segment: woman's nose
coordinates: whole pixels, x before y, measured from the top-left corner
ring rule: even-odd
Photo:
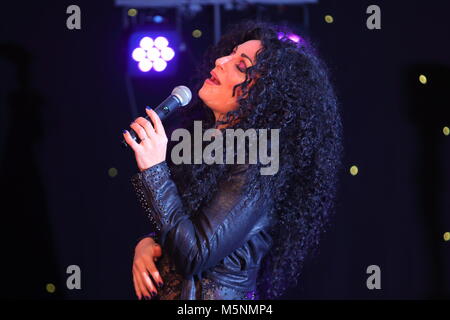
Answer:
[[[221,67],[225,64],[230,60],[231,60],[231,57],[229,56],[226,56],[216,59],[216,66],[221,66]]]

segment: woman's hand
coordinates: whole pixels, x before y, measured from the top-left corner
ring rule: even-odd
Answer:
[[[124,138],[128,145],[134,150],[137,164],[138,167],[141,172],[165,160],[168,140],[164,128],[160,119],[156,112],[148,107],[146,111],[149,117],[152,121],[152,123],[143,117],[138,117],[130,126],[136,133],[141,141],[139,144],[133,139],[128,131],[124,129]]]
[[[163,281],[154,263],[160,257],[162,253],[161,247],[150,237],[146,237],[139,242],[136,247],[133,264],[133,280],[136,294],[140,301],[144,295],[145,299],[150,299],[157,295],[157,291],[155,284],[159,289],[162,285]],[[152,279],[148,276],[151,275]]]

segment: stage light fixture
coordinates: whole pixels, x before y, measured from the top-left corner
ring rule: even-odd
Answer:
[[[129,57],[128,70],[129,74],[137,76],[147,76],[168,75],[172,74],[176,71],[177,63],[177,58],[176,49],[179,45],[179,40],[177,34],[173,31],[158,31],[151,30],[147,31],[139,31],[132,34],[129,39]]]
[[[145,72],[146,72],[150,71],[153,65],[153,64],[149,59],[145,59],[141,61],[139,61],[138,66],[140,71]]]

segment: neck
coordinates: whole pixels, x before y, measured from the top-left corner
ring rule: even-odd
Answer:
[[[217,125],[216,129],[223,129],[235,124],[239,122],[239,119],[237,118],[233,120],[232,119],[231,123],[228,123]],[[214,114],[216,121],[220,121],[219,120],[223,121],[226,119],[225,114],[220,113],[216,112],[214,112]]]
[[[224,121],[225,119],[225,115],[221,113],[215,112],[214,110],[214,114],[216,122],[220,120],[220,121]],[[219,129],[225,128],[229,125],[227,124],[219,124],[221,125],[217,125],[216,128]]]

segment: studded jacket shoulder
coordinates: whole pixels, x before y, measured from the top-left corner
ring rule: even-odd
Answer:
[[[207,204],[200,208],[198,213],[192,216],[185,211],[175,183],[172,179],[168,165],[165,161],[134,175],[131,180],[138,197],[156,232],[156,239],[163,249],[163,258],[160,263],[160,268],[164,270],[162,276],[171,279],[162,290],[167,299],[238,299],[255,298],[256,281],[262,260],[272,245],[272,240],[268,232],[270,224],[268,213],[273,200],[263,196],[258,187],[246,187],[248,165],[235,165],[230,172],[231,177],[220,184],[217,192]]]

